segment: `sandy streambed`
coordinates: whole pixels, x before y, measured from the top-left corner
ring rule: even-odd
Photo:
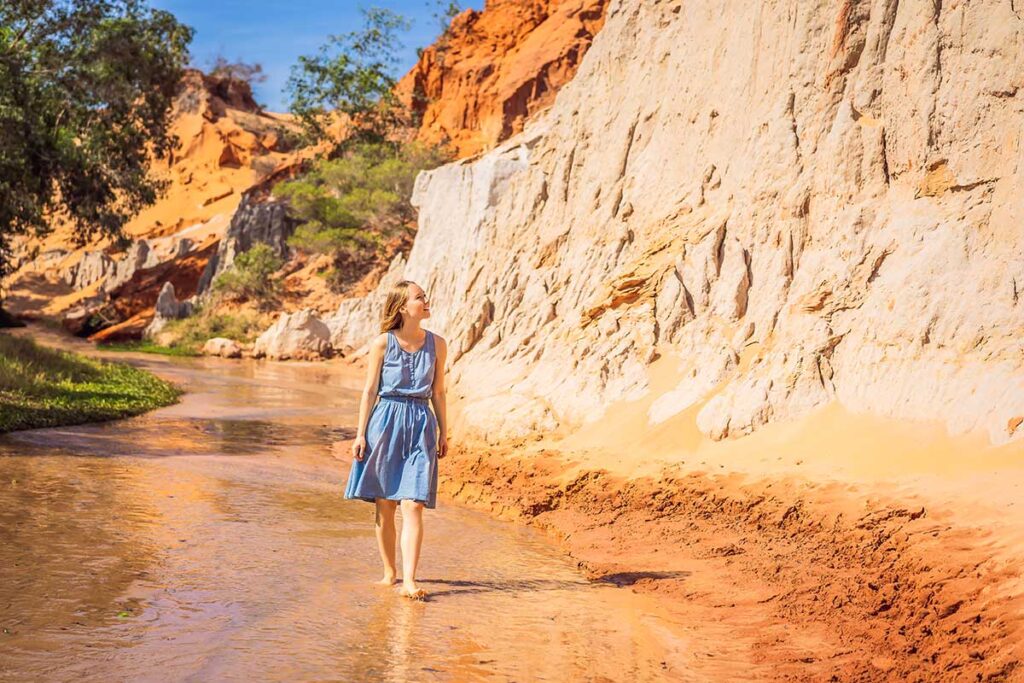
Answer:
[[[654,430],[634,428],[645,406],[625,404],[579,433],[497,445],[460,442],[442,466],[442,506],[430,513],[421,579],[435,599],[415,606],[366,585],[377,571],[369,505],[340,498],[363,370],[339,362],[307,364],[121,356],[186,386],[183,403],[118,423],[26,432],[0,438],[0,680],[218,679],[545,680],[1018,680],[1024,676],[1020,559],[1024,545],[1024,466],[1018,450],[941,437],[930,425],[904,426],[825,410],[801,424],[771,427],[743,440],[707,444],[680,418]],[[51,344],[73,342],[33,331]]]
[[[369,585],[380,573],[369,504],[341,499],[348,464],[329,445],[351,436],[360,377],[338,364],[286,364],[118,355],[186,387],[182,403],[124,421],[13,433],[0,438],[0,680],[92,681],[243,680],[716,680],[749,676],[757,670],[746,649],[734,645],[718,625],[686,623],[652,596],[633,593],[613,578],[595,581],[542,532],[445,502],[429,513],[420,582],[432,594],[429,602],[411,603],[388,589]]]

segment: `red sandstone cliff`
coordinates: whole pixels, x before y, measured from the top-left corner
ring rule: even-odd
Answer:
[[[521,131],[527,117],[551,104],[558,89],[572,79],[594,36],[603,25],[608,0],[489,0],[482,11],[468,10],[455,17],[447,34],[423,52],[420,61],[398,84],[399,95],[423,118],[418,138],[427,143],[448,142],[459,157],[472,156]]]
[[[168,158],[153,161],[150,174],[169,183],[164,194],[127,224],[123,233],[132,241],[129,247],[120,246],[105,238],[83,246],[75,244],[69,225],[59,224],[44,239],[26,238],[16,243],[16,269],[5,282],[5,304],[13,313],[29,317],[59,317],[84,302],[90,307],[118,300],[122,289],[130,295],[118,304],[115,322],[142,315],[140,325],[151,314],[152,304],[165,280],[172,281],[188,295],[216,243],[226,230],[245,190],[295,164],[303,153],[290,148],[288,140],[298,129],[289,116],[263,112],[255,102],[247,84],[188,70],[172,110],[172,131],[180,144]]]

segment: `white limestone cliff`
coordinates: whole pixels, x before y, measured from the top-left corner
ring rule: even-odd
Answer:
[[[952,434],[981,431],[995,444],[1021,437],[1024,412],[1024,146],[1024,11],[1007,2],[936,3],[889,0],[777,0],[760,3],[617,0],[573,81],[560,92],[554,106],[519,135],[488,154],[420,175],[416,189],[420,228],[403,273],[429,291],[435,317],[426,325],[449,339],[452,394],[470,429],[493,440],[597,420],[613,401],[650,397],[649,364],[663,355],[675,359],[675,388],[656,396],[647,414],[652,425],[695,406],[697,428],[714,439],[745,435],[767,423],[791,419],[836,400],[849,410],[905,419],[942,420]],[[371,298],[346,304],[346,325],[332,325],[332,342],[358,345],[362,330],[373,328]]]

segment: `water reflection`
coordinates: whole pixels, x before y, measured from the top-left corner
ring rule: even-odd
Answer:
[[[432,600],[416,604],[370,582],[379,575],[371,504],[341,499],[346,470],[330,455],[329,442],[351,432],[357,390],[338,390],[339,370],[327,367],[161,360],[156,368],[189,386],[184,403],[123,422],[18,433],[0,440],[0,680],[371,680],[400,681],[664,679],[678,677],[682,643],[641,598],[608,583],[590,583],[537,533],[443,504],[428,516],[421,576]]]

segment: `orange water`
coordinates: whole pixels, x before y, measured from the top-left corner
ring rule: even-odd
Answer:
[[[389,589],[371,586],[380,573],[370,504],[341,499],[348,466],[332,454],[328,444],[351,434],[360,380],[331,364],[285,364],[129,356],[131,360],[183,385],[189,392],[181,404],[120,422],[16,433],[0,439],[0,681],[291,680],[385,681],[544,680],[551,681],[692,679],[683,667],[689,645],[683,629],[665,618],[652,600],[606,583],[589,583],[568,559],[538,533],[442,503],[426,513],[426,534],[419,578],[431,601],[411,604]]]

